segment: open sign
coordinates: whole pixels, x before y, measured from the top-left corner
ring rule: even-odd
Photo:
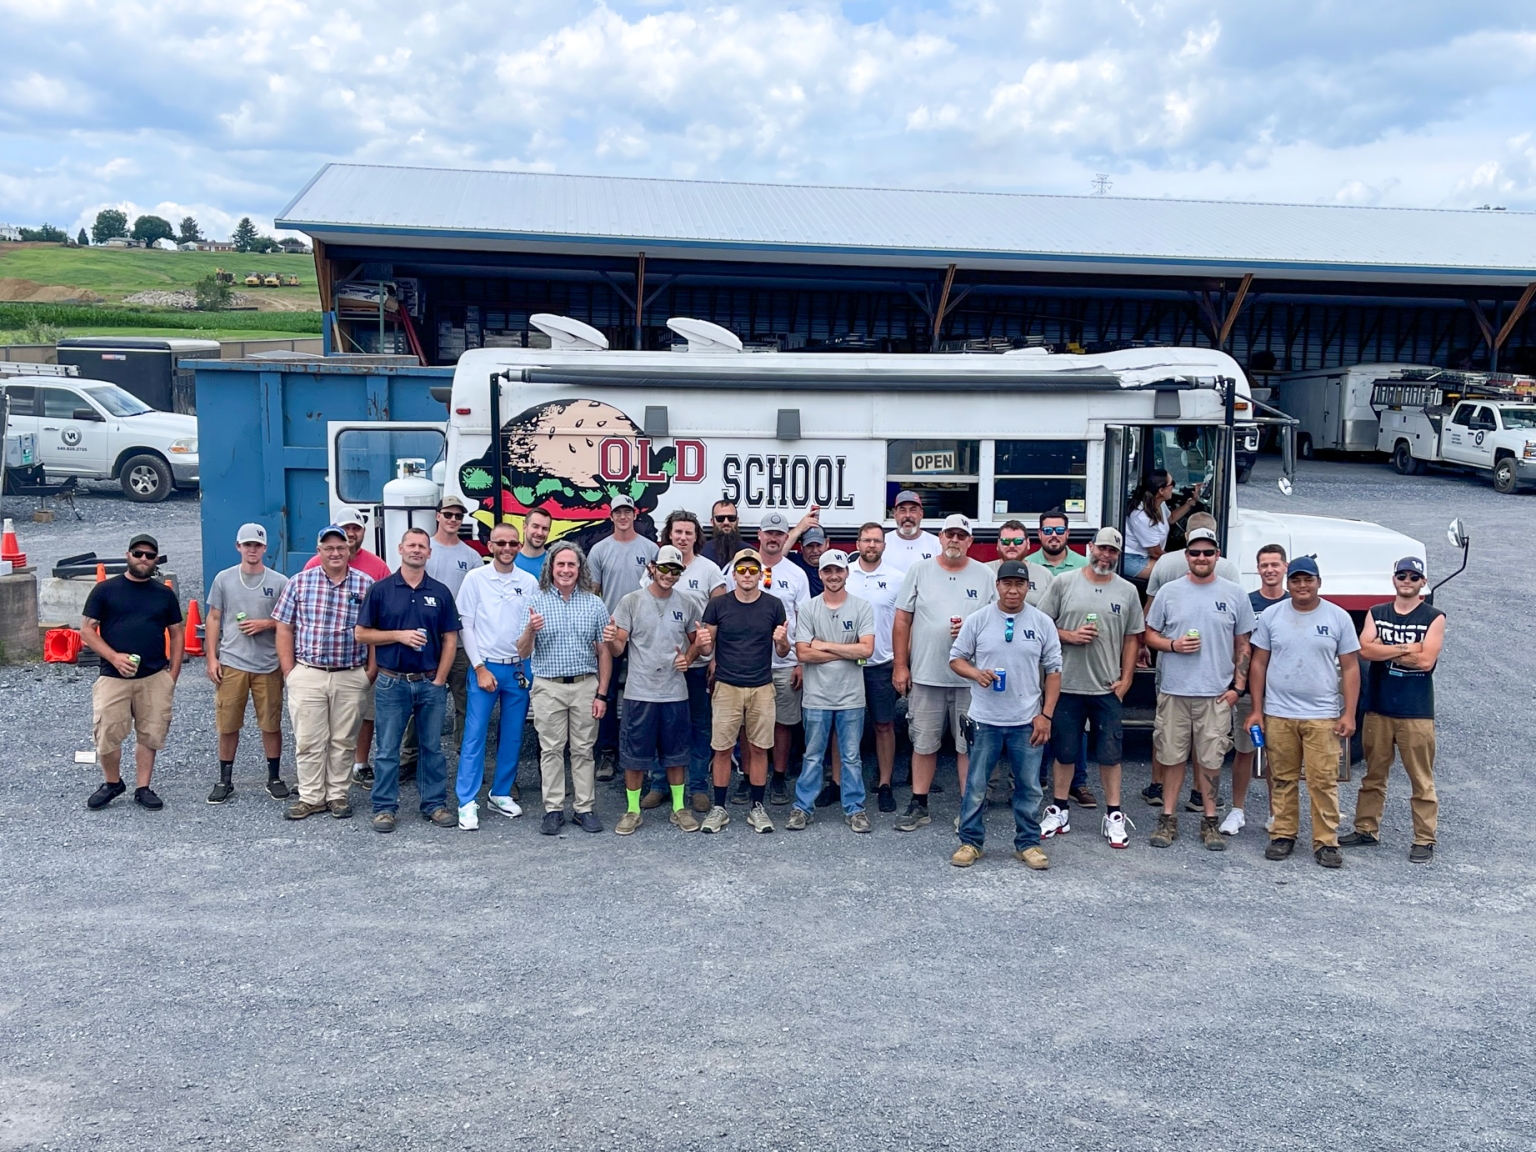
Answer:
[[[912,473],[931,473],[952,472],[956,470],[955,451],[929,452],[913,453],[911,469]]]

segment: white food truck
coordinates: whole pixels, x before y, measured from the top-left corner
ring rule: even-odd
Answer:
[[[1536,397],[1530,393],[1533,382],[1511,379],[1507,385],[1490,384],[1481,374],[1437,372],[1420,381],[1382,381],[1373,392],[1373,406],[1379,414],[1378,450],[1390,454],[1394,469],[1405,476],[1421,473],[1430,464],[1489,476],[1496,491],[1507,495],[1536,482]]]
[[[555,347],[470,350],[457,364],[444,424],[336,422],[330,426],[331,510],[382,516],[381,490],[403,458],[419,459],[444,492],[465,497],[483,538],[497,510],[518,525],[529,508],[544,507],[554,519],[554,536],[602,533],[613,497],[626,494],[658,524],[672,508],[687,508],[708,526],[711,506],[724,496],[738,505],[745,536],[770,509],[796,519],[815,503],[831,539],[846,546],[867,520],[889,524],[893,497],[904,488],[921,492],[930,530],[951,513],[964,513],[975,525],[975,556],[989,558],[1001,523],[1016,517],[1032,527],[1039,512],[1065,508],[1078,547],[1102,525],[1122,526],[1135,489],[1153,468],[1167,468],[1180,490],[1198,486],[1250,588],[1257,587],[1255,552],[1265,542],[1318,556],[1328,598],[1355,612],[1391,597],[1388,565],[1402,555],[1424,555],[1420,542],[1367,522],[1239,509],[1233,443],[1238,424],[1281,421],[1289,447],[1289,422],[1256,406],[1237,362],[1219,351],[1188,348],[1140,348],[1099,355],[1052,355],[1036,348],[995,356],[956,354],[739,354],[740,340],[714,325],[680,318],[669,323],[689,339],[690,353],[608,351],[601,333],[563,317],[538,316]],[[396,540],[379,541],[381,555],[394,556]],[[430,529],[431,508],[418,506],[417,517]]]
[[[1288,373],[1275,379],[1276,406],[1297,421],[1295,432],[1298,456],[1307,460],[1317,452],[1375,454],[1378,442],[1378,418],[1372,406],[1373,389],[1378,381],[1399,378],[1418,369],[1412,365],[1385,363]]]

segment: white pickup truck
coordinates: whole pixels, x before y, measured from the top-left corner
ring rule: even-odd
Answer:
[[[37,461],[50,479],[74,476],[82,479],[117,480],[130,501],[161,502],[176,488],[197,488],[199,481],[197,417],[154,410],[114,383],[68,376],[0,377],[0,393],[10,400],[9,429],[11,433],[36,433]]]
[[[1489,475],[1496,491],[1507,494],[1536,482],[1536,400],[1518,395],[1463,396],[1449,403],[1441,402],[1436,388],[1383,382],[1376,387],[1372,405],[1379,415],[1378,451],[1389,454],[1394,468],[1402,475],[1418,474],[1431,464]]]

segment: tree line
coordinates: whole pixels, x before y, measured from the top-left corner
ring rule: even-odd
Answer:
[[[79,230],[75,243],[82,247],[124,237],[141,241],[148,247],[163,239],[183,243],[202,242],[207,239],[194,216],[184,216],[175,228],[165,218],[149,213],[135,218],[130,231],[128,215],[121,210],[108,208],[98,213],[88,236],[84,227]],[[235,251],[246,253],[281,252],[281,246],[274,238],[260,234],[249,216],[241,218],[230,238]],[[69,243],[68,232],[44,222],[39,228],[19,228],[22,241]]]

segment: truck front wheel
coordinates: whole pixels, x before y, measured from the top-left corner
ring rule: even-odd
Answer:
[[[126,497],[134,502],[159,502],[165,500],[173,489],[173,478],[169,467],[161,457],[149,454],[141,454],[130,458],[123,464],[120,475],[120,483]]]
[[[1406,441],[1401,440],[1396,443],[1392,455],[1392,464],[1395,471],[1402,475],[1414,475],[1422,471],[1422,464],[1414,458],[1409,445]]]
[[[1503,494],[1510,494],[1515,492],[1518,486],[1518,477],[1514,459],[1510,457],[1504,457],[1495,463],[1493,471],[1493,486],[1496,492]]]

